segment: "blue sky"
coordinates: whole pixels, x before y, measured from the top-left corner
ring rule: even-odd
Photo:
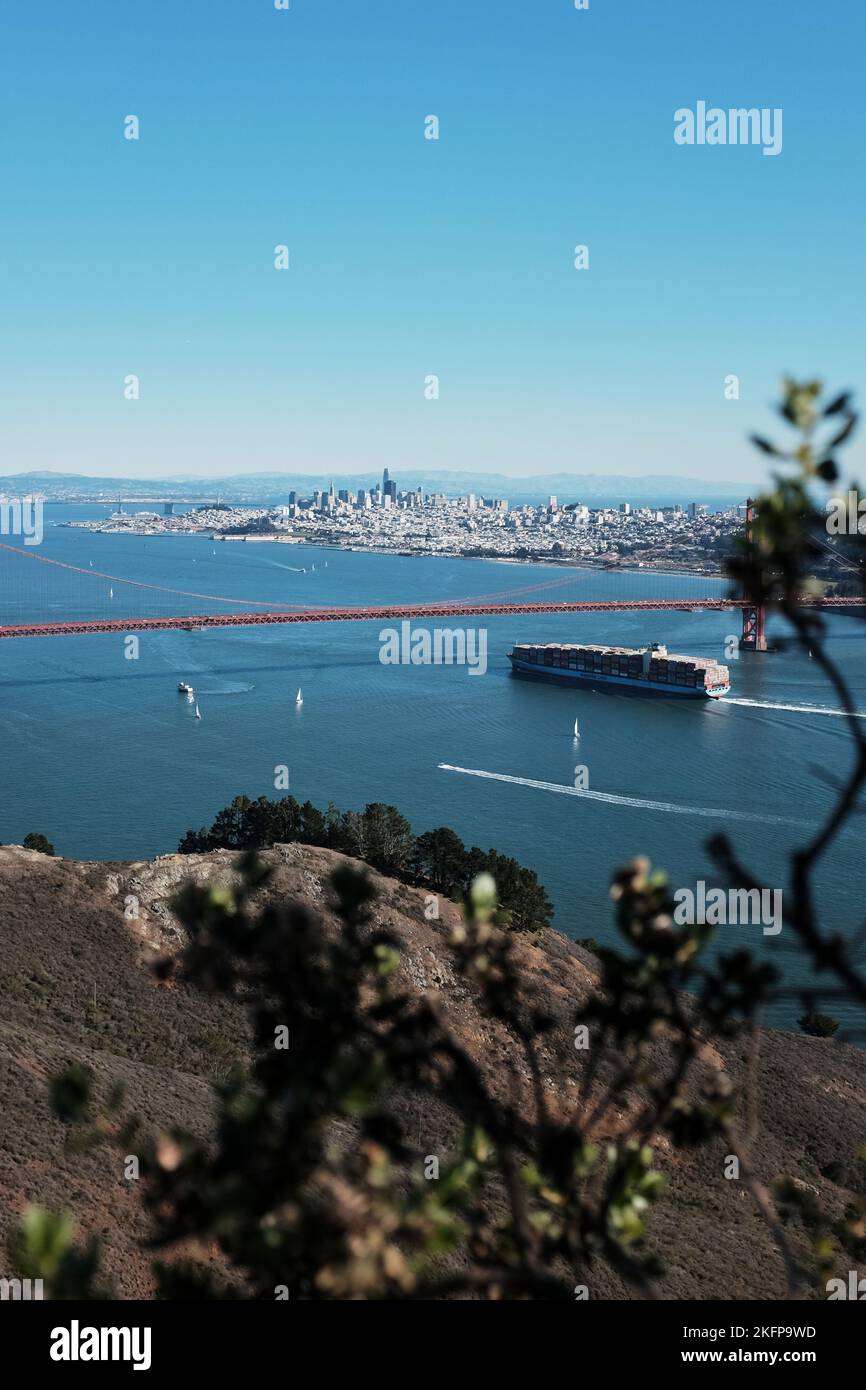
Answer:
[[[784,370],[866,392],[864,333],[864,9],[842,0],[591,0],[587,12],[564,0],[299,0],[283,13],[269,0],[146,0],[142,3],[43,1],[18,7],[3,21],[0,105],[2,361],[0,365],[0,472],[39,468],[134,476],[286,469],[303,472],[459,468],[507,472],[671,473],[746,481],[761,472],[745,439],[750,429],[776,429],[767,409]],[[679,147],[673,142],[674,110],[697,104],[783,108],[783,153],[772,159],[754,147]],[[290,246],[291,270],[273,270],[275,244]],[[590,246],[590,270],[573,269],[575,244]],[[140,117],[140,141],[122,138],[126,115]],[[138,374],[141,400],[124,400],[123,379]],[[440,376],[440,400],[424,400],[426,375]],[[740,400],[724,400],[724,378],[739,375]],[[441,120],[439,142],[423,139],[428,114]]]

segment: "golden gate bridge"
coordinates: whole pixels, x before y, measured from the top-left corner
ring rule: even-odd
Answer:
[[[50,620],[0,624],[0,638],[39,637],[162,630],[194,631],[215,628],[363,621],[382,622],[432,618],[483,617],[542,614],[642,612],[661,611],[691,612],[740,610],[742,616],[742,648],[765,651],[765,611],[746,596],[690,595],[643,598],[557,600],[553,598],[532,599],[528,596],[574,582],[574,575],[490,594],[428,602],[415,601],[378,605],[344,606],[279,603],[175,588],[167,585],[133,579],[78,565],[0,542],[0,551],[96,581],[124,586],[127,590],[146,591],[227,606],[227,611],[87,617],[62,616]],[[803,595],[802,605],[823,610],[854,610],[866,608],[866,599],[846,596],[819,597]]]

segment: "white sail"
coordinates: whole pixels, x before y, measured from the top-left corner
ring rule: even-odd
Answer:
[[[578,719],[575,719],[574,724],[574,737],[579,738],[580,736]]]
[[[201,715],[198,704],[196,701],[195,708],[195,719],[201,719]]]
[[[301,688],[299,688],[297,692],[296,699],[296,705],[301,706],[303,703],[303,698]]]
[[[113,599],[114,593],[113,588],[110,588],[109,593],[109,597]]]

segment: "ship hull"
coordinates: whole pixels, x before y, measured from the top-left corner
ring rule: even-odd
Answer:
[[[720,699],[729,693],[730,687],[720,687],[714,690],[692,687],[685,687],[659,683],[640,678],[636,679],[614,675],[607,675],[554,668],[541,668],[536,664],[525,663],[509,655],[513,674],[525,678],[558,684],[562,686],[578,686],[608,691],[615,690],[625,694],[682,698],[694,700]]]

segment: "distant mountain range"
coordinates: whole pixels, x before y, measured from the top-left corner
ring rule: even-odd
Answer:
[[[42,494],[46,499],[58,501],[115,500],[212,500],[219,496],[226,502],[260,502],[264,504],[284,500],[290,490],[306,496],[318,488],[327,489],[332,480],[335,488],[353,491],[374,486],[382,476],[368,472],[345,475],[260,472],[213,478],[197,475],[179,475],[156,479],[100,477],[50,471],[0,475],[0,495]],[[520,501],[556,495],[559,500],[609,505],[622,500],[644,505],[689,501],[727,503],[745,499],[746,487],[727,480],[709,481],[663,474],[637,476],[557,473],[528,477],[509,477],[501,474],[454,471],[420,471],[409,469],[391,473],[401,490],[421,487],[427,492],[440,492],[453,496],[471,493]]]

